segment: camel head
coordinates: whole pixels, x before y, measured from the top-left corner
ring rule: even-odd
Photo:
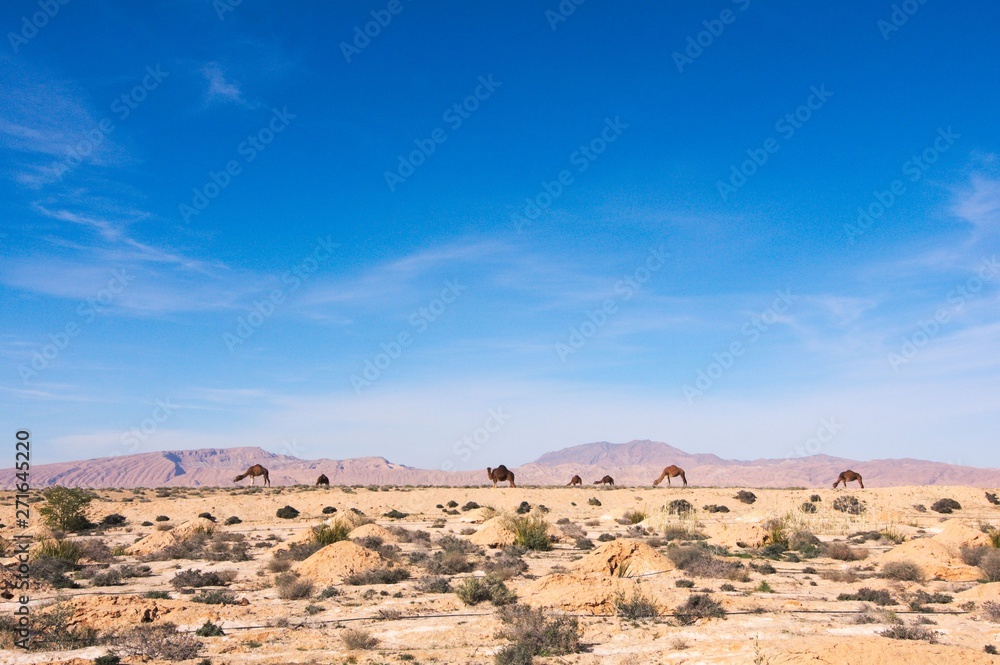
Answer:
[[[487,472],[488,478],[492,479],[493,477],[493,472],[492,468],[488,467],[486,468]]]

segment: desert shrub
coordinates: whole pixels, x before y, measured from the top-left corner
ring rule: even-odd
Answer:
[[[123,578],[119,569],[111,569],[97,573],[93,576],[90,583],[95,587],[118,586],[123,584]]]
[[[421,578],[415,586],[420,591],[426,593],[450,593],[452,590],[450,583],[446,578],[438,576]]]
[[[869,604],[865,603],[861,607],[858,613],[854,616],[853,623],[858,624],[898,624],[902,622],[898,617],[895,612],[881,608],[877,608]]]
[[[953,499],[949,498],[943,498],[934,502],[931,506],[931,510],[943,514],[950,514],[957,510],[961,510],[961,506],[960,503]]]
[[[199,628],[195,632],[196,635],[200,637],[213,637],[226,635],[219,625],[213,623],[209,620],[205,620],[207,621]]]
[[[599,499],[595,497],[591,497],[588,501],[588,505],[595,506],[601,506],[602,504]]]
[[[148,624],[125,631],[116,635],[113,641],[115,654],[154,660],[158,659],[176,661],[194,659],[202,648],[197,639],[190,635],[177,632],[176,624],[165,622]]]
[[[788,536],[788,549],[795,551],[808,558],[819,556],[821,552],[821,540],[809,531],[801,530],[794,532]]]
[[[351,526],[342,520],[338,519],[329,524],[322,524],[311,527],[311,540],[316,543],[323,546],[348,539],[351,530]]]
[[[334,597],[341,595],[340,590],[335,586],[331,585],[322,590],[319,595],[319,598],[324,600],[329,598]]]
[[[880,574],[881,577],[898,581],[922,581],[924,577],[922,569],[916,564],[910,561],[894,561],[883,564]]]
[[[980,608],[980,615],[982,619],[992,623],[1000,623],[1000,603],[993,601],[985,601]]]
[[[549,524],[542,517],[537,516],[513,517],[509,519],[507,526],[514,532],[515,545],[529,550],[542,551],[547,551],[551,549],[551,543],[548,533]]]
[[[917,512],[923,513],[927,511],[927,507],[922,504],[914,504],[913,507]]]
[[[821,496],[817,494],[812,494],[809,500],[814,503],[819,502],[823,499],[822,498]]]
[[[495,662],[499,665],[521,665],[525,663],[531,663],[534,656],[555,656],[575,653],[581,649],[578,620],[574,617],[566,616],[547,617],[543,611],[518,604],[513,604],[502,608],[497,613],[502,625],[497,637],[512,642],[496,653]]]
[[[985,492],[985,496],[988,502],[994,505],[1000,505],[1000,500],[995,493]]]
[[[210,586],[226,586],[235,576],[235,572],[231,571],[225,571],[221,572],[210,571],[204,573],[196,569],[189,569],[175,574],[171,581],[171,585],[177,588],[198,588]]]
[[[335,513],[338,510],[334,507],[330,506],[326,506],[321,510],[322,514],[326,515]]]
[[[503,580],[508,580],[528,570],[528,565],[521,557],[525,551],[517,547],[509,547],[504,548],[491,559],[489,559],[483,564],[482,568],[484,572],[493,574]]]
[[[229,561],[236,562],[249,561],[250,557],[245,535],[237,533],[220,533],[213,535],[204,542],[202,556],[211,561]]]
[[[286,505],[276,511],[276,516],[283,519],[293,519],[299,516],[299,511],[290,505]]]
[[[409,516],[409,514],[400,511],[393,509],[383,514],[383,516],[388,518],[395,519],[402,519]]]
[[[684,603],[676,608],[673,614],[678,623],[682,625],[691,625],[703,618],[725,618],[725,611],[720,603],[707,594],[691,594]]]
[[[996,655],[999,653],[995,645],[988,644],[984,646],[984,653],[992,655]]]
[[[618,537],[613,534],[609,533],[605,533],[598,536],[597,540],[600,542],[608,542],[616,540]]]
[[[624,594],[619,594],[615,599],[614,604],[616,616],[633,621],[644,619],[651,619],[659,616],[659,609],[651,600],[643,595],[636,589],[630,598],[625,597]]]
[[[108,654],[109,655],[100,656],[93,659],[94,665],[121,665],[121,660],[119,656]]]
[[[242,523],[242,521],[239,517],[235,516],[231,516],[225,520],[224,525],[230,526]]]
[[[202,590],[191,597],[191,601],[203,604],[222,605],[235,605],[237,601],[235,596],[231,591],[211,589],[212,590]]]
[[[468,560],[467,556],[464,552],[455,550],[448,550],[446,551],[436,552],[433,557],[425,558],[423,562],[429,573],[439,575],[451,575],[468,572],[474,569],[474,564]]]
[[[691,503],[684,499],[676,499],[671,501],[667,504],[668,514],[682,516],[689,514],[694,509]]]
[[[169,593],[165,591],[157,590],[151,590],[144,593],[142,597],[149,599],[169,599],[170,597]]]
[[[46,503],[38,509],[43,518],[44,523],[50,527],[72,532],[86,530],[94,526],[87,517],[89,506],[95,497],[91,492],[78,488],[70,488],[58,486],[43,489],[41,493]]]
[[[695,581],[688,579],[679,579],[674,581],[677,588],[693,588],[695,585]]]
[[[145,527],[149,527],[154,525],[153,522],[147,521],[143,521],[141,524],[141,526]]]
[[[901,624],[892,626],[882,631],[878,634],[892,639],[907,640],[920,640],[927,641],[932,643],[936,643],[936,634],[928,629],[915,625],[906,625]]]
[[[487,575],[483,578],[466,578],[454,591],[461,601],[468,605],[475,605],[481,602],[488,601],[498,606],[510,604],[516,601],[516,595],[507,588],[503,581],[493,575]]]
[[[98,641],[98,634],[95,629],[83,627],[74,622],[74,612],[71,605],[63,600],[46,607],[33,610],[31,626],[31,638],[28,644],[29,649],[51,651],[76,649],[94,646]],[[13,635],[16,625],[16,620],[13,615],[5,613],[0,618],[0,645],[10,634],[11,642],[1,648],[13,648]]]
[[[868,551],[864,549],[853,548],[846,543],[840,542],[831,542],[823,545],[822,550],[823,554],[828,557],[836,560],[845,561],[855,561],[862,560],[868,557]]]
[[[774,590],[768,582],[762,580],[754,590],[755,592],[762,593],[774,593]]]
[[[588,538],[581,536],[579,536],[574,539],[574,545],[577,549],[582,550],[590,550],[595,548],[593,541]]]
[[[67,573],[76,569],[76,564],[66,559],[51,557],[37,557],[32,562],[30,571],[32,578],[46,582],[56,589],[71,588],[79,588],[78,584],[68,577]]]
[[[724,505],[714,504],[704,505],[702,509],[709,513],[729,513],[730,511],[728,507]]]
[[[526,501],[522,501],[516,509],[515,508],[515,513],[521,515],[528,514],[531,510],[531,505]]]
[[[737,492],[734,498],[745,504],[753,504],[757,499],[756,495],[752,492],[745,490],[741,490]]]
[[[165,522],[170,520],[169,516],[164,515],[160,515],[155,518],[156,523],[157,522]]]
[[[477,503],[473,501],[470,501],[461,507],[461,511],[465,512],[476,509],[482,507]]]
[[[996,582],[1000,581],[1000,550],[994,550],[987,553],[981,560],[978,566],[983,573],[987,581],[992,582]]]
[[[375,648],[379,642],[378,638],[374,637],[370,632],[364,629],[344,629],[340,635],[341,639],[345,647],[350,650],[370,650]]]
[[[394,584],[410,578],[410,574],[407,569],[398,567],[381,567],[352,574],[344,578],[344,583],[353,586],[360,586],[376,584]]]
[[[198,514],[198,517],[201,518],[206,519],[213,522],[215,522],[218,520],[209,512],[203,512]]]
[[[853,594],[842,593],[837,598],[838,601],[856,601],[869,602],[879,606],[886,606],[895,605],[896,601],[887,590],[883,589],[876,590],[871,588],[863,587]]]
[[[292,600],[306,598],[312,595],[314,589],[314,585],[312,580],[298,576],[296,573],[286,572],[278,575],[275,579],[275,586],[277,590],[279,598],[286,600]]]
[[[81,546],[72,541],[61,539],[47,539],[38,544],[31,554],[34,559],[40,559],[44,558],[59,559],[75,564],[84,556],[84,552]]]
[[[100,526],[112,528],[122,526],[126,524],[127,520],[123,515],[115,513],[105,516],[101,521]]]
[[[681,546],[671,545],[665,553],[678,568],[696,577],[722,578],[737,581],[745,581],[749,578],[746,570],[742,563],[733,561],[725,561],[712,556],[706,547],[689,545]]]
[[[849,569],[845,570],[828,570],[820,572],[820,577],[825,580],[830,581],[844,583],[851,583],[856,582],[859,578],[857,571],[853,569]]]
[[[836,498],[832,505],[833,509],[847,514],[858,515],[862,514],[865,510],[865,505],[852,495],[844,495]]]
[[[729,583],[725,583],[719,586],[720,591],[727,592],[733,592],[736,590],[735,586]]]
[[[808,514],[815,514],[817,511],[817,507],[815,503],[809,502],[804,502],[799,507],[801,512]]]
[[[633,525],[638,524],[646,519],[647,516],[644,512],[636,510],[629,510],[624,513],[622,517],[617,520],[619,524]]]
[[[777,572],[773,565],[768,562],[764,562],[760,563],[751,563],[750,566],[751,569],[763,575],[769,575],[774,574]]]

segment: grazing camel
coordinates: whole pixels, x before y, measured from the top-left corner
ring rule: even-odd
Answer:
[[[488,477],[492,480],[494,488],[496,488],[498,482],[509,481],[510,487],[516,487],[514,473],[508,470],[503,464],[494,469],[487,468]]]
[[[582,485],[582,480],[580,476],[578,475],[574,475],[568,484],[568,486]]]
[[[330,483],[329,479],[325,474],[321,474],[318,478],[316,482],[316,486],[324,486],[329,487]]]
[[[670,479],[678,476],[682,479],[684,487],[688,485],[684,470],[674,465],[671,465],[663,469],[661,476],[653,482],[653,486],[658,486],[664,478],[666,478],[669,486],[671,485]]]
[[[861,475],[851,470],[848,470],[841,473],[836,481],[833,485],[833,488],[837,488],[839,483],[843,482],[845,488],[847,487],[847,483],[856,480],[862,489],[864,489],[864,487]]]
[[[612,477],[606,474],[602,479],[596,481],[592,484],[596,484],[609,485],[614,486],[614,481]]]
[[[255,485],[255,478],[259,476],[263,476],[263,482],[264,486],[270,486],[268,470],[259,464],[255,464],[249,468],[246,472],[237,476],[233,479],[233,482],[238,482],[247,476],[251,476],[251,485]]]

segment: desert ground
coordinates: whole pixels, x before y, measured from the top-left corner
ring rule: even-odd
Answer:
[[[41,525],[33,503],[33,632],[50,640],[27,651],[14,648],[11,627],[16,598],[0,601],[0,662],[87,664],[116,653],[123,663],[277,664],[530,662],[549,663],[770,663],[777,665],[804,663],[1000,663],[989,645],[1000,645],[1000,581],[1000,511],[982,489],[955,487],[752,489],[740,500],[737,488],[669,487],[288,487],[244,487],[95,490],[88,517],[95,523],[114,515],[107,525],[79,534],[61,534]],[[14,567],[10,540],[17,531],[8,524],[1,531],[4,565]],[[4,492],[3,501],[13,522],[13,494]],[[954,500],[951,513],[939,513],[941,499]],[[542,609],[544,615],[517,613],[524,606]],[[855,498],[864,510],[852,515]]]

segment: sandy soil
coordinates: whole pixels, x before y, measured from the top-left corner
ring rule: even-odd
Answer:
[[[480,550],[467,556],[472,570],[445,576],[455,588],[471,577],[479,577],[513,535],[493,511],[511,515],[523,501],[551,526],[552,550],[522,554],[528,569],[505,581],[522,603],[578,617],[583,652],[537,659],[539,663],[770,663],[777,665],[808,663],[1000,663],[1000,657],[984,653],[985,645],[1000,645],[1000,625],[984,618],[982,603],[1000,601],[1000,583],[981,584],[982,570],[963,562],[962,547],[990,546],[984,530],[1000,527],[1000,508],[986,501],[983,490],[960,487],[907,487],[884,489],[756,489],[753,505],[738,501],[732,488],[324,488],[296,487],[249,491],[245,488],[146,490],[100,490],[90,518],[119,513],[128,519],[126,526],[70,539],[79,542],[100,539],[119,553],[109,565],[148,564],[153,575],[126,579],[122,585],[97,588],[77,572],[78,589],[39,588],[31,594],[35,612],[50,611],[58,597],[71,612],[70,625],[94,628],[101,634],[169,621],[190,632],[210,621],[223,627],[224,636],[200,638],[201,654],[188,663],[236,664],[359,663],[488,663],[507,642],[496,636],[502,625],[489,601],[466,606],[455,593],[422,592],[419,585],[429,576],[427,560],[440,555],[439,538],[451,534]],[[309,544],[313,527],[350,518],[359,542],[341,541],[285,566],[316,584],[308,598],[280,599],[272,560],[297,544]],[[825,543],[842,541],[859,532],[885,531],[894,539],[852,539],[859,560],[780,555],[767,559],[761,550],[774,538],[764,521],[783,519],[786,533],[808,530]],[[669,553],[682,539],[664,539],[685,530],[708,537],[704,544],[728,548],[718,559],[745,568],[742,579],[699,575],[679,568]],[[207,530],[246,542],[250,561],[213,561],[206,558],[157,560],[157,551]],[[230,570],[235,577],[225,589],[234,604],[205,604],[170,584],[177,572],[193,568],[204,572]],[[62,651],[0,650],[1,663],[91,663],[114,643]],[[672,616],[675,608],[697,593],[709,593],[726,610],[726,616],[683,625]],[[856,622],[863,602],[837,599],[865,587],[888,590],[895,601],[869,623]],[[632,621],[616,616],[616,602],[637,594],[651,601],[661,613],[657,619]],[[344,578],[373,568],[406,570],[411,577],[394,584],[350,585]],[[879,634],[900,619],[908,627],[921,621],[937,642],[894,640]],[[907,583],[878,577],[883,565],[895,561],[914,562],[928,579]],[[341,640],[348,629],[365,629],[380,640],[374,650],[351,650]],[[852,495],[865,503],[863,515],[849,515],[832,509],[835,498]],[[950,516],[916,509],[947,496],[963,505]],[[918,591],[953,596],[952,602],[909,607]],[[431,542],[402,540],[387,527],[429,533]],[[669,501],[686,499],[696,509],[685,517],[668,513]],[[573,526],[598,546],[590,551],[577,548]],[[294,520],[277,518],[277,510],[290,504],[300,512]],[[799,506],[819,494],[815,513],[804,513]],[[640,512],[638,524],[620,523],[629,511]],[[0,601],[0,615],[10,616],[16,605]],[[725,505],[730,512],[707,512],[708,505]],[[10,539],[15,529],[0,528],[0,537]],[[384,516],[392,510],[408,514],[401,519]],[[375,521],[365,526],[356,510]],[[461,510],[470,501],[482,507]],[[145,597],[152,590],[168,597]],[[208,512],[215,523],[197,516]]]

